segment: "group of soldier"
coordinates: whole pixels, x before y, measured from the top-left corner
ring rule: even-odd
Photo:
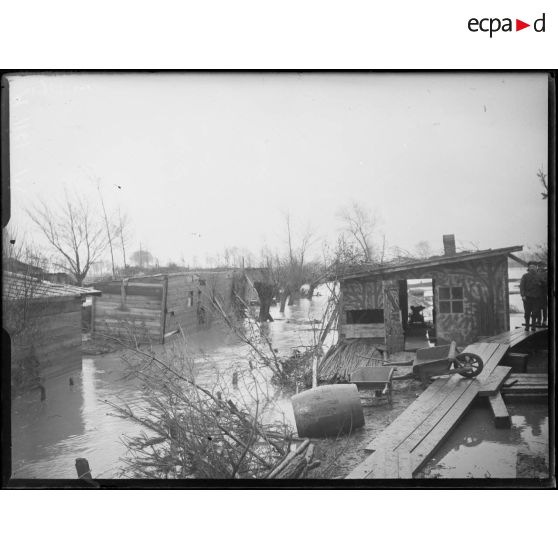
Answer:
[[[525,331],[535,331],[537,327],[547,327],[547,298],[548,294],[547,271],[546,265],[542,262],[530,261],[528,264],[528,271],[522,276],[520,284],[520,294],[522,298],[524,307],[525,327]]]

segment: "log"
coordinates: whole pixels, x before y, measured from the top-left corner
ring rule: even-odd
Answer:
[[[300,445],[296,450],[291,452],[267,475],[267,478],[274,478],[296,457],[306,451],[306,449],[310,444],[310,440],[306,439]]]
[[[88,460],[84,458],[76,458],[75,465],[78,476],[79,479],[92,480],[91,471],[89,465]]]
[[[316,437],[333,436],[353,431],[364,425],[364,416],[357,387],[351,383],[342,385],[328,385],[305,391],[292,397],[292,402],[297,429],[299,437]]]

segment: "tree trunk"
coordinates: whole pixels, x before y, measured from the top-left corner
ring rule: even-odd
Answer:
[[[260,305],[258,321],[263,322],[274,321],[270,313],[270,307],[272,303],[273,299],[273,287],[271,284],[259,282],[255,282],[254,287],[257,293],[260,300]]]
[[[310,284],[309,287],[306,297],[307,298],[310,300],[312,300],[316,286],[315,284]]]
[[[290,295],[290,293],[289,292],[285,290],[282,294],[281,292],[280,303],[280,312],[283,313],[285,312],[285,308],[287,300]]]

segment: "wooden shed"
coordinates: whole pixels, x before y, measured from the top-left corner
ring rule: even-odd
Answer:
[[[81,371],[82,359],[81,345],[82,341],[81,321],[82,317],[82,303],[86,296],[97,296],[102,293],[93,289],[43,281],[32,277],[5,271],[3,275],[3,324],[11,339],[12,385],[16,388],[23,388],[58,377]]]
[[[184,334],[208,325],[211,321],[213,310],[211,300],[217,298],[227,309],[232,305],[235,291],[240,296],[244,296],[245,284],[242,272],[237,270],[182,272],[133,277],[114,281],[95,283],[94,287],[103,293],[102,299],[94,300],[92,311],[92,331],[112,335],[126,340],[134,337],[142,342],[164,343],[165,339],[177,332],[180,326]]]
[[[522,250],[522,245],[498,249],[456,253],[452,234],[444,238],[445,254],[431,258],[376,266],[360,266],[347,270],[340,279],[340,300],[339,329],[340,339],[365,338],[385,347],[390,352],[405,350],[406,335],[409,330],[408,281],[419,279],[431,279],[433,298],[433,306],[431,330],[437,344],[444,344],[454,340],[462,347],[484,336],[494,335],[509,330],[508,256],[513,252]]]

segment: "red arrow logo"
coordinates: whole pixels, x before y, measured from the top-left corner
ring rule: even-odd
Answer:
[[[519,31],[526,28],[530,26],[531,25],[522,21],[523,20],[516,19],[516,31]]]

